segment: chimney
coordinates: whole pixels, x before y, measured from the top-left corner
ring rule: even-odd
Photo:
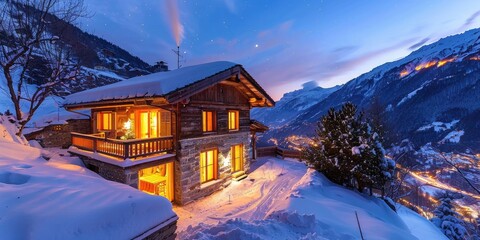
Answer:
[[[153,67],[153,72],[162,72],[169,71],[167,63],[163,61],[160,61],[156,63]]]

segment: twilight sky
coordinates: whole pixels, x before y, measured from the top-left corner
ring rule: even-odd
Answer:
[[[330,87],[338,84],[342,84],[383,63],[401,58],[425,44],[431,43],[443,37],[480,27],[480,0],[451,1],[447,0],[401,0],[274,0],[130,0],[84,0],[88,12],[92,14],[91,18],[81,19],[79,23],[80,27],[90,33],[96,34],[121,47],[151,64],[161,60],[167,61],[171,70],[177,67],[176,56],[173,52],[179,42],[183,57],[181,65],[186,66],[212,61],[225,60],[240,63],[267,91],[274,99],[278,99],[285,93],[302,87],[305,82],[314,81],[323,87]]]

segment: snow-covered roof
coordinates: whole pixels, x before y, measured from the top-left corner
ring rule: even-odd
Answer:
[[[235,63],[224,61],[214,62],[191,66],[165,72],[160,72],[132,78],[108,85],[80,92],[67,96],[64,102],[66,106],[70,105],[95,102],[107,100],[118,100],[145,97],[157,97],[165,95],[202,80],[240,65]]]

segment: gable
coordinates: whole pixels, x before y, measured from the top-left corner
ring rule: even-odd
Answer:
[[[233,86],[219,83],[204,90],[190,97],[190,101],[201,102],[222,103],[226,104],[241,105],[248,105],[250,99],[246,95]]]
[[[230,84],[245,94],[252,107],[270,107],[274,105],[274,101],[246,71],[241,65],[229,62],[213,62],[204,64],[187,67],[167,72],[161,72],[129,79],[116,83],[84,91],[67,96],[64,105],[67,109],[82,108],[88,108],[101,105],[107,106],[111,104],[120,104],[125,102],[153,100],[161,98],[165,104],[171,104],[183,101],[221,82],[225,84]]]
[[[197,94],[215,85],[219,84],[232,86],[243,94],[243,95],[248,101],[252,107],[272,107],[275,103],[273,100],[265,91],[245,70],[241,65],[236,65],[234,67],[198,82],[185,87],[169,94],[164,95],[168,102],[173,103],[179,102],[183,100],[188,99]]]

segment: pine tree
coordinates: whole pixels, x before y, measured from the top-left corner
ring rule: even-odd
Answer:
[[[446,191],[438,196],[440,203],[437,207],[433,212],[435,217],[430,220],[439,228],[449,239],[456,240],[466,239],[465,238],[467,232],[465,227],[465,223],[459,218],[459,214],[454,211],[453,199],[457,199],[453,193]]]
[[[359,191],[363,191],[364,187],[372,187],[383,186],[390,177],[390,172],[395,165],[385,160],[384,156],[384,152],[379,135],[373,131],[368,123],[363,120],[363,114],[357,114],[357,109],[355,105],[351,103],[346,103],[340,110],[336,111],[332,108],[328,112],[317,125],[316,134],[314,139],[314,143],[304,150],[304,159],[306,159],[307,163],[323,174],[333,182],[349,187],[357,187]]]

